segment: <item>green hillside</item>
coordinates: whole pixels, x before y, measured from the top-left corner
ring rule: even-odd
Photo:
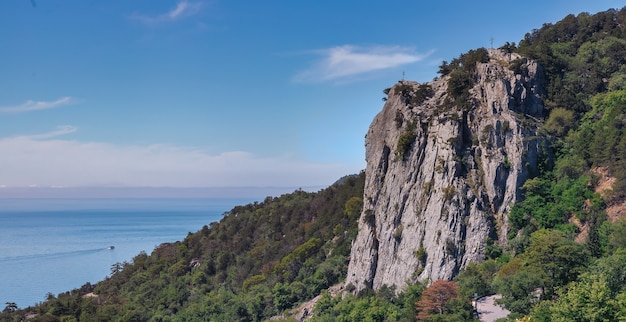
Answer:
[[[345,276],[351,242],[356,234],[356,224],[362,205],[364,174],[344,177],[330,187],[314,193],[299,190],[279,197],[267,197],[263,202],[234,207],[223,219],[187,236],[183,241],[159,245],[150,255],[143,253],[138,255],[129,263],[119,263],[111,267],[111,275],[96,285],[85,285],[79,289],[49,297],[47,301],[31,309],[16,311],[9,315],[8,308],[0,317],[2,321],[18,320],[27,314],[36,314],[36,321],[202,321],[209,320],[222,321],[257,320],[266,319],[305,299],[310,298],[339,281]]]

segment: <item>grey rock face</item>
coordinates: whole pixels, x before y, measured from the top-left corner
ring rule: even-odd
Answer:
[[[367,162],[363,212],[359,224],[359,232],[353,244],[346,283],[352,283],[359,290],[365,287],[377,289],[384,285],[395,285],[401,290],[409,281],[451,279],[470,262],[479,262],[485,259],[485,249],[489,240],[495,243],[506,243],[508,230],[507,212],[520,196],[519,188],[536,168],[543,154],[543,139],[536,133],[544,107],[540,97],[542,86],[540,67],[534,62],[525,60],[516,73],[508,68],[510,61],[521,58],[515,54],[509,55],[496,50],[489,50],[490,62],[477,64],[474,76],[474,85],[470,90],[469,107],[462,109],[455,105],[447,93],[448,75],[427,84],[405,81],[400,82],[391,88],[385,106],[372,122],[366,137],[366,158]]]

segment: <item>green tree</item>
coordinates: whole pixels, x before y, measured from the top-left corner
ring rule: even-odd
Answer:
[[[549,315],[549,321],[577,322],[596,321],[616,321],[626,319],[626,298],[625,293],[614,294],[610,289],[605,276],[599,275],[586,275],[579,281],[571,283],[560,290],[558,298],[553,302],[548,302],[542,306],[533,311],[531,315],[542,316],[546,319]]]
[[[542,285],[542,277],[534,271],[526,267],[512,274],[501,275],[494,279],[493,286],[503,297],[496,302],[512,312],[523,314],[528,314],[533,304],[539,300],[539,295],[537,291]]]
[[[530,238],[530,243],[525,252],[501,268],[494,280],[493,286],[503,297],[498,301],[511,311],[523,314],[528,314],[532,306],[541,299],[552,299],[557,288],[576,280],[579,274],[583,269],[587,259],[584,247],[565,237],[563,233],[557,230],[542,229],[532,234]]]
[[[569,130],[573,129],[575,125],[575,116],[573,111],[562,108],[556,108],[551,111],[549,116],[545,123],[544,127],[549,133],[558,137],[562,137],[567,134]]]
[[[359,217],[357,216],[359,216],[363,206],[363,202],[362,198],[358,197],[352,197],[345,203],[344,212],[350,219],[354,219]]]
[[[113,276],[119,273],[124,269],[124,265],[121,263],[117,262],[111,265],[111,276]]]
[[[565,237],[562,231],[543,229],[536,232],[531,235],[531,242],[525,253],[521,255],[522,259],[526,261],[528,267],[532,270],[536,271],[542,279],[543,298],[549,298],[552,296],[555,287],[564,285],[576,279],[586,263],[587,258],[584,247]]]
[[[504,53],[508,55],[508,59],[510,63],[511,59],[512,54],[516,49],[516,47],[515,42],[511,43],[510,42],[506,42],[504,45],[499,48],[499,49],[504,51]]]
[[[466,298],[471,298],[475,294],[478,296],[484,296],[493,294],[492,283],[494,278],[500,267],[500,265],[493,260],[488,260],[481,263],[469,263],[464,270],[455,278],[455,282],[459,285],[459,293]]]
[[[278,283],[274,285],[273,291],[274,305],[281,311],[291,307],[297,299],[294,295],[290,290],[288,286],[282,283]]]

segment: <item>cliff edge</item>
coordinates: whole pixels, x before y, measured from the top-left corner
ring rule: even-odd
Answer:
[[[384,285],[403,288],[408,281],[450,279],[469,263],[484,261],[486,248],[489,243],[505,244],[509,230],[507,213],[520,196],[520,187],[537,168],[545,154],[542,150],[544,140],[538,133],[543,111],[543,103],[540,97],[543,86],[541,67],[534,61],[491,48],[485,62],[477,62],[461,101],[450,87],[452,75],[446,75],[425,84],[407,81],[401,81],[388,90],[388,98],[382,110],[374,119],[366,136],[366,176],[363,211],[359,223],[359,232],[353,243],[346,284],[352,283],[357,291],[366,287],[377,289]]]

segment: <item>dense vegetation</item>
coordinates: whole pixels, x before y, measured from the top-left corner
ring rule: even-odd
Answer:
[[[327,288],[345,279],[350,246],[356,234],[362,203],[364,174],[348,177],[316,194],[300,191],[232,209],[219,223],[213,223],[179,242],[159,246],[151,255],[139,254],[129,263],[116,264],[105,281],[56,296],[50,295],[47,301],[35,307],[22,310],[9,303],[0,317],[1,321],[18,321],[27,314],[35,313],[37,321],[257,321],[283,314],[296,305],[321,293],[312,321],[460,321],[472,319],[471,299],[476,295],[502,294],[501,304],[513,312],[509,319],[525,316],[527,321],[612,321],[626,318],[626,218],[608,217],[606,207],[623,205],[626,198],[626,8],[594,14],[571,15],[556,24],[548,24],[526,35],[519,45],[507,43],[500,49],[539,61],[544,71],[546,90],[543,96],[546,106],[543,134],[550,138],[553,160],[546,162],[523,186],[524,199],[513,207],[509,217],[512,230],[506,245],[490,242],[485,262],[471,264],[452,281],[435,281],[431,284],[414,284],[398,294],[394,288],[384,287],[377,291],[366,289],[355,295],[333,298]],[[449,76],[450,107],[465,108],[477,64],[487,58],[485,49],[477,49],[441,65],[440,74]],[[418,93],[402,94],[413,105],[433,94],[425,85]],[[411,131],[407,131],[396,152],[400,158],[411,143]],[[596,191],[600,182],[612,182],[612,190]],[[510,69],[520,73],[521,60],[511,60]],[[396,126],[415,126],[398,117]]]
[[[475,50],[471,50],[467,53],[460,55],[460,57],[453,59],[450,63],[443,61],[439,68],[439,73],[443,76],[449,75],[448,84],[448,100],[447,105],[456,107],[462,109],[468,109],[472,107],[473,103],[470,99],[470,94],[469,90],[474,86],[474,76],[477,63],[483,63],[488,62],[489,58],[488,51],[484,48],[480,48]]]
[[[605,210],[610,206],[623,206],[626,196],[626,40],[626,9],[602,12],[595,15],[584,14],[570,15],[555,25],[545,24],[542,28],[527,34],[518,47],[508,43],[500,49],[539,61],[545,70],[546,90],[543,96],[546,107],[543,131],[550,138],[554,159],[523,185],[524,200],[514,206],[509,216],[512,229],[507,247],[499,258],[470,267],[457,278],[480,294],[499,293],[503,295],[500,303],[513,312],[509,318],[524,316],[533,321],[612,321],[626,318],[626,276],[623,266],[626,254],[625,232],[626,218],[608,218]],[[599,183],[612,181],[611,189],[602,192],[596,189]],[[520,61],[512,61],[510,66],[513,71],[520,65]]]

